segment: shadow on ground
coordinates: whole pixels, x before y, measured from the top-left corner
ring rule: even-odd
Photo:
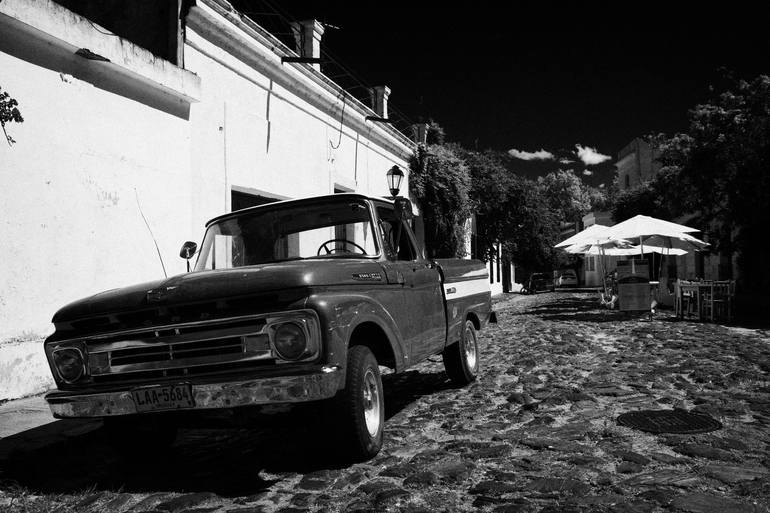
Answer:
[[[315,405],[309,405],[283,412],[253,415],[247,423],[224,422],[220,419],[213,423],[182,428],[174,445],[168,451],[127,455],[115,447],[121,441],[111,440],[99,421],[62,420],[0,440],[0,453],[9,455],[0,461],[0,482],[16,484],[38,493],[55,493],[78,492],[91,488],[129,492],[175,491],[180,492],[213,492],[223,496],[241,496],[258,494],[269,489],[280,477],[273,481],[263,479],[259,474],[265,470],[272,476],[344,468],[353,463],[340,455],[331,430],[322,428],[330,425],[329,410]],[[425,373],[411,371],[403,374],[383,376],[387,420],[418,399],[451,387],[444,372]]]
[[[626,312],[618,310],[609,310],[601,305],[597,295],[591,295],[582,297],[573,296],[567,297],[556,297],[551,301],[534,306],[528,309],[510,314],[511,315],[534,315],[546,321],[577,321],[602,323],[609,322],[617,322],[627,320],[649,319],[649,312],[645,311],[635,312]],[[657,320],[676,320],[671,310],[658,310],[653,317]]]

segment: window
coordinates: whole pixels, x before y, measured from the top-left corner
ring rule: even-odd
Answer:
[[[279,199],[267,197],[262,195],[252,194],[242,192],[233,190],[231,193],[231,211],[235,211],[250,207],[257,206],[279,201]]]
[[[409,261],[416,260],[418,254],[410,237],[407,229],[402,222],[396,218],[394,209],[385,207],[378,207],[377,211],[380,222],[380,229],[385,247],[383,248],[386,256],[389,260],[404,260]]]
[[[596,270],[595,259],[593,256],[589,256],[587,257],[586,258],[586,271],[592,272]]]
[[[244,212],[222,220],[209,226],[204,239],[195,270],[232,268],[285,260],[308,258],[350,258],[375,257],[378,252],[368,207],[363,201],[344,200],[320,204],[303,204],[296,206],[268,207]],[[345,240],[338,240],[336,236],[341,225],[345,227]]]

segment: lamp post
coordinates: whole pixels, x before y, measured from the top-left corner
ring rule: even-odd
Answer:
[[[394,199],[398,195],[402,181],[404,177],[403,171],[395,164],[392,168],[390,168],[386,174],[386,176],[391,195]]]

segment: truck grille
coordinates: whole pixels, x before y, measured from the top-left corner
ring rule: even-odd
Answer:
[[[182,325],[163,329],[136,331],[124,334],[118,334],[96,340],[86,341],[90,374],[95,382],[114,382],[122,377],[129,378],[149,373],[162,376],[186,375],[209,371],[214,366],[221,370],[242,367],[244,363],[274,360],[264,319],[248,319],[229,322],[221,321],[211,324]]]
[[[244,352],[243,338],[230,337],[225,339],[196,342],[163,344],[159,346],[119,349],[109,352],[109,359],[110,366],[117,367],[124,365],[168,361],[227,354],[239,354]]]

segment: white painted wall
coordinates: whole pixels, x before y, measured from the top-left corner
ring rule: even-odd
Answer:
[[[21,0],[0,2],[0,29],[7,41],[0,41],[0,85],[17,99],[25,122],[6,126],[18,143],[10,147],[0,140],[0,248],[5,259],[0,269],[0,343],[13,338],[40,339],[50,330],[50,317],[64,304],[99,291],[164,277],[153,242],[137,204],[137,197],[157,241],[169,275],[185,272],[185,263],[177,255],[183,240],[201,241],[205,221],[229,210],[233,187],[258,190],[278,197],[295,198],[331,193],[336,185],[357,192],[379,196],[388,194],[384,173],[395,164],[406,170],[409,145],[364,122],[361,107],[347,109],[340,138],[341,99],[290,68],[285,68],[295,82],[305,80],[310,99],[325,99],[312,104],[211,41],[211,37],[188,27],[184,71],[121,39],[102,34],[95,26],[48,0],[29,4]],[[87,61],[72,55],[81,46],[110,57],[111,63]],[[113,87],[95,87],[90,81],[95,78],[111,80]],[[34,53],[25,51],[28,37],[37,41]],[[199,2],[195,9],[204,10],[210,2]],[[58,64],[78,77],[59,72]],[[405,179],[401,191],[409,190]]]
[[[192,137],[192,171],[197,187],[195,192],[204,208],[194,214],[201,222],[230,208],[229,192],[234,187],[269,192],[277,197],[296,198],[333,193],[336,185],[350,191],[379,196],[388,194],[385,178],[386,171],[395,164],[406,170],[409,163],[380,147],[374,142],[343,124],[340,135],[340,119],[304,102],[192,30],[188,30],[185,64],[202,78],[202,101],[191,108]],[[402,191],[408,190],[408,179],[402,185]]]
[[[176,256],[181,240],[191,236],[188,205],[191,201],[189,173],[190,161],[189,123],[182,119],[98,88],[71,76],[63,75],[0,52],[0,69],[4,69],[1,86],[17,99],[25,122],[6,126],[17,142],[11,147],[0,143],[0,250],[4,256],[0,274],[0,339],[25,333],[41,334],[49,330],[51,315],[65,303],[103,290],[164,276],[153,242],[139,211],[137,197],[156,237],[170,274],[184,271],[183,262]]]

